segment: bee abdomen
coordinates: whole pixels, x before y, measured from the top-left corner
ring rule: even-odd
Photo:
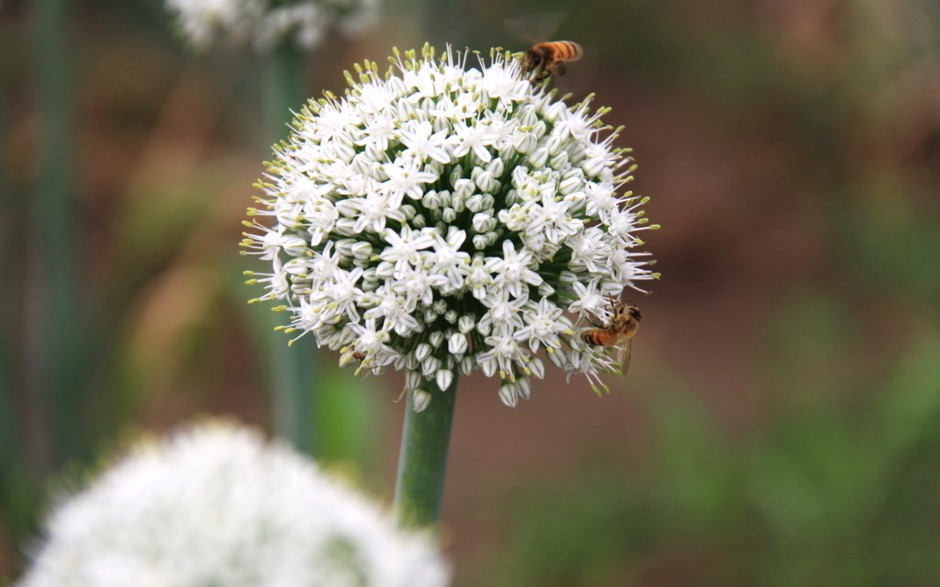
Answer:
[[[555,43],[558,50],[558,59],[565,61],[574,61],[579,59],[582,57],[583,53],[582,47],[577,43],[569,41],[557,41]]]
[[[581,339],[588,344],[594,346],[605,346],[607,338],[604,332],[599,330],[588,330],[581,333]]]

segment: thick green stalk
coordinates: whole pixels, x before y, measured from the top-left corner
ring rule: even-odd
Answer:
[[[35,247],[36,287],[29,312],[32,340],[27,361],[30,401],[44,421],[39,424],[52,435],[48,453],[40,456],[40,469],[57,468],[81,445],[79,411],[83,400],[81,390],[70,384],[67,369],[73,349],[79,347],[79,292],[75,278],[75,256],[76,244],[70,188],[72,184],[71,71],[73,62],[68,32],[68,0],[39,0],[36,4],[36,96],[40,117],[38,168],[35,198],[32,203],[31,243]]]
[[[265,101],[265,117],[267,140],[273,143],[287,137],[287,125],[292,119],[291,111],[297,111],[305,102],[308,96],[305,90],[304,75],[304,54],[294,43],[285,42],[267,54]]]
[[[20,474],[22,464],[21,453],[15,449],[19,444],[19,429],[18,422],[15,416],[15,405],[6,367],[5,360],[0,360],[0,478],[11,479]],[[5,500],[7,488],[0,484],[0,507],[7,505]]]
[[[436,527],[439,523],[444,491],[448,450],[456,398],[458,377],[455,375],[449,388],[441,392],[433,381],[425,383],[433,396],[425,410],[417,413],[413,410],[413,397],[408,396],[400,454],[394,504],[395,513],[400,526],[410,528]]]
[[[291,440],[297,448],[309,454],[314,454],[315,436],[314,424],[315,410],[316,346],[312,334],[300,338],[291,346],[287,346],[287,338],[284,334],[272,331],[268,342],[271,376],[274,428],[277,433]],[[285,139],[288,134],[287,124],[291,119],[291,111],[297,111],[306,100],[304,77],[304,55],[294,43],[286,42],[268,55],[265,94],[265,121],[267,140],[272,143]],[[284,324],[284,314],[272,315],[272,326]]]
[[[20,453],[14,447],[21,446],[14,391],[12,384],[14,379],[12,375],[13,351],[21,343],[14,334],[12,309],[17,307],[16,298],[11,287],[0,288],[0,322],[4,326],[0,335],[0,478],[11,478],[14,469],[20,466]],[[12,189],[7,177],[8,167],[5,161],[0,161],[0,213],[6,218],[15,218],[16,203]],[[7,255],[0,255],[0,272],[6,275],[16,274],[14,270],[21,269],[16,260],[9,254],[15,241],[11,234],[0,235],[0,250]],[[11,92],[4,90],[0,92],[0,137],[9,136]],[[4,502],[0,498],[0,508]],[[0,24],[0,32],[4,25]],[[0,486],[0,496],[3,490]]]

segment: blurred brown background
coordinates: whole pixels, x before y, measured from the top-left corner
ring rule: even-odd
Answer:
[[[504,25],[518,15],[565,14],[553,38],[581,41],[587,55],[555,84],[578,97],[596,91],[596,103],[614,107],[606,122],[627,125],[620,144],[636,149],[636,192],[652,197],[647,213],[663,230],[645,234],[664,278],[637,300],[645,313],[628,378],[610,380],[611,395],[595,398],[584,381],[550,371],[527,402],[512,410],[500,405],[493,382],[477,376],[461,382],[445,502],[444,540],[460,586],[686,586],[931,586],[940,584],[940,102],[940,4],[934,0],[793,0],[658,2],[587,0],[575,7],[560,3],[391,0],[379,29],[355,42],[336,39],[310,56],[309,95],[345,87],[341,71],[364,57],[382,62],[392,46],[417,47],[424,42],[522,50],[530,43]],[[45,237],[34,213],[41,144],[34,3],[0,1],[0,167],[3,336],[0,349],[2,493],[0,497],[0,583],[17,575],[50,491],[141,429],[165,430],[198,414],[229,414],[267,428],[270,413],[263,345],[266,311],[244,301],[258,293],[242,284],[241,270],[258,266],[237,254],[242,219],[269,150],[260,122],[262,59],[244,50],[187,51],[159,1],[75,1],[70,7],[67,75],[73,96],[71,195],[75,288],[61,293],[76,303],[77,315],[37,334],[30,318],[48,310],[35,291],[37,251]],[[402,415],[397,374],[358,382],[332,368],[338,357],[323,353],[318,367],[335,394],[318,407],[318,422],[333,422],[318,440],[321,457],[390,502]],[[55,372],[70,385],[64,416],[36,390],[31,341],[48,334],[67,349]]]

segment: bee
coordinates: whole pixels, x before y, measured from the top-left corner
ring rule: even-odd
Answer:
[[[610,316],[604,324],[595,324],[595,328],[587,329],[581,333],[581,339],[590,346],[620,346],[620,360],[623,364],[622,371],[623,376],[627,373],[632,352],[632,339],[636,333],[643,316],[638,307],[631,301],[624,302],[610,298]]]
[[[554,41],[552,42],[542,42],[534,45],[523,54],[523,69],[525,73],[533,73],[530,82],[536,83],[546,79],[556,72],[560,75],[565,71],[565,63],[578,60],[582,57],[583,51],[580,45],[571,41]]]

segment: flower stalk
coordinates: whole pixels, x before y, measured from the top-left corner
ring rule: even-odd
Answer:
[[[448,450],[457,392],[458,376],[454,376],[449,386],[442,391],[434,381],[425,381],[426,385],[436,397],[427,403],[422,393],[408,394],[406,412],[402,437],[394,502],[394,507],[398,524],[405,528],[415,528],[436,527],[439,523],[443,499]],[[426,403],[426,406],[415,406],[415,402]]]
[[[272,329],[282,321],[277,314],[272,314],[267,342],[272,394],[272,415],[273,425],[278,434],[290,440],[297,449],[311,455],[315,454],[316,435],[315,418],[316,345],[311,339],[299,340],[291,346],[283,345],[283,337]],[[306,97],[303,83],[304,53],[292,40],[286,40],[266,54],[266,74],[264,114],[267,138],[272,142],[281,138],[291,117],[291,111],[303,103]]]
[[[36,195],[32,208],[34,245],[37,250],[35,302],[30,309],[33,339],[28,360],[32,401],[37,412],[48,419],[43,426],[56,432],[50,447],[51,458],[40,455],[42,468],[56,468],[67,460],[81,443],[80,421],[76,416],[83,399],[69,382],[70,376],[65,370],[75,349],[82,347],[74,340],[81,312],[77,311],[74,249],[76,241],[70,195],[72,146],[70,65],[72,61],[68,39],[69,8],[67,0],[42,0],[36,3],[37,16],[36,45],[38,87],[37,96],[41,120],[41,130]],[[72,325],[71,331],[60,325]]]
[[[274,141],[280,140],[284,135],[286,125],[292,118],[291,111],[297,109],[307,97],[304,87],[304,51],[291,41],[285,41],[266,54],[266,83],[265,116],[267,131],[267,139]]]

